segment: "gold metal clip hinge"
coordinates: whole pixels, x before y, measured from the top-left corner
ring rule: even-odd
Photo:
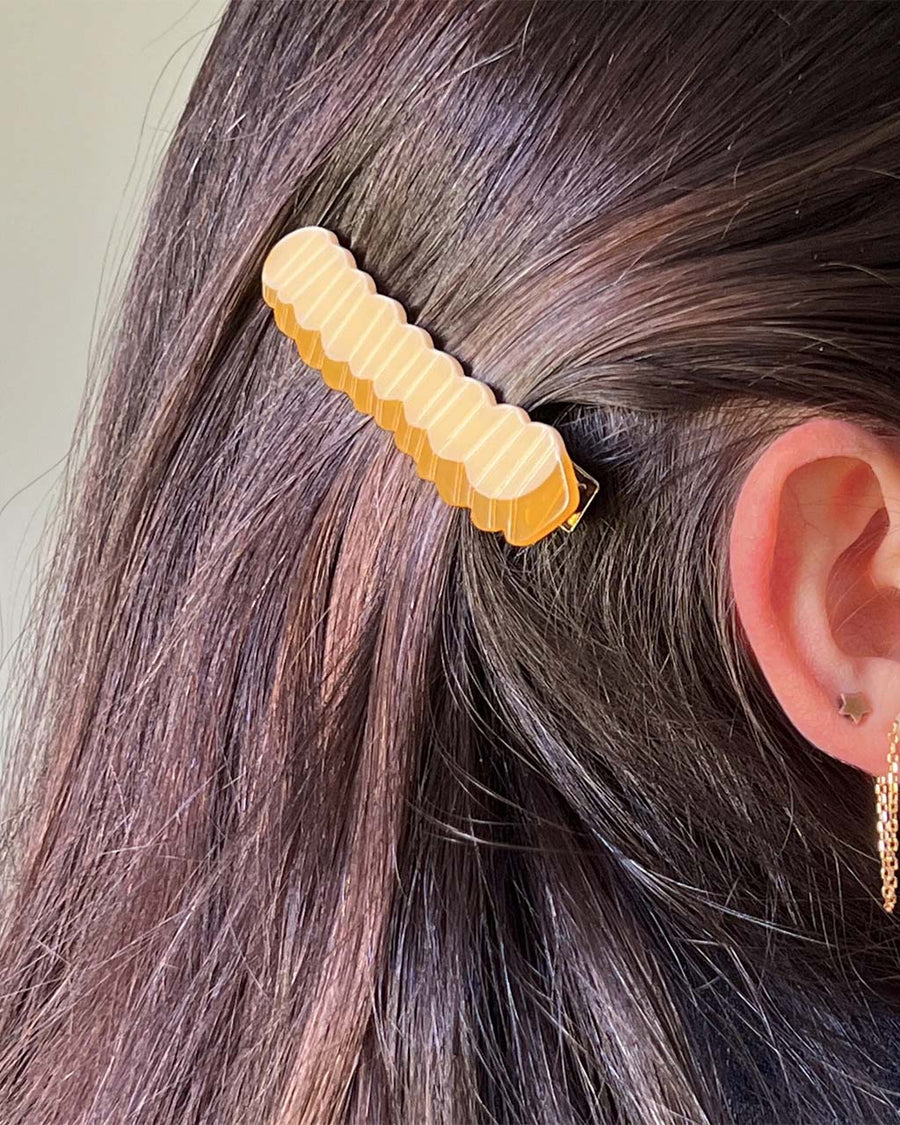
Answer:
[[[575,529],[599,489],[598,481],[574,462],[572,466],[578,483],[579,497],[578,507],[566,521],[559,526],[568,533]]]

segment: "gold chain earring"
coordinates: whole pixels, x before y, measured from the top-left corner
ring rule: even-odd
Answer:
[[[900,802],[900,718],[899,714],[891,725],[886,772],[875,779],[877,846],[881,861],[882,894],[884,910],[888,913],[893,913],[896,906],[898,882],[898,806]],[[839,714],[849,718],[856,726],[872,711],[865,693],[842,693],[839,698]]]
[[[898,794],[900,790],[900,757],[897,752],[900,739],[900,717],[894,719],[891,729],[886,773],[875,778],[877,814],[878,851],[881,857],[881,871],[883,904],[886,912],[893,913],[895,908],[898,882],[897,878],[898,860]]]

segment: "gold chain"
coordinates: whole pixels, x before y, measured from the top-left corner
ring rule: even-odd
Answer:
[[[898,863],[898,794],[900,790],[900,757],[897,752],[900,739],[900,716],[893,722],[887,761],[887,772],[877,777],[875,782],[877,809],[878,850],[881,858],[882,893],[885,912],[893,913],[896,903],[898,881],[897,877]]]

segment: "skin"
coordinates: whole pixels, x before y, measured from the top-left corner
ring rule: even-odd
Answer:
[[[818,418],[792,427],[762,451],[744,481],[733,514],[729,543],[731,580],[739,619],[761,670],[783,710],[798,731],[821,750],[874,775],[884,772],[891,723],[900,713],[900,444],[892,443],[849,421]],[[839,694],[864,692],[872,711],[858,724],[839,714]]]

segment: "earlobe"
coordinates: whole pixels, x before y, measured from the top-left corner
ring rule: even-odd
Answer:
[[[873,774],[883,773],[890,726],[900,710],[900,559],[895,545],[900,538],[900,450],[856,424],[836,419],[819,418],[799,424],[782,434],[760,453],[743,482],[733,513],[729,542],[730,575],[738,618],[760,669],[785,713],[801,734],[823,751]],[[864,696],[870,711],[861,718],[853,702],[842,710],[841,696]]]

